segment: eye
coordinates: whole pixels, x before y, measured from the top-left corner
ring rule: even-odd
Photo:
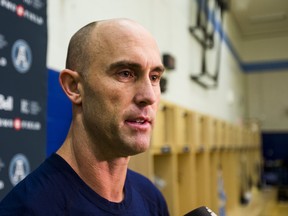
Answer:
[[[119,81],[126,82],[132,80],[136,79],[134,78],[136,77],[134,72],[130,70],[123,70],[117,73],[118,79]]]
[[[152,83],[156,84],[160,82],[161,77],[160,73],[154,73],[156,74],[152,74],[150,77],[150,78],[152,82]]]
[[[123,71],[119,72],[119,75],[123,77],[131,77],[132,75],[133,74],[129,71]]]

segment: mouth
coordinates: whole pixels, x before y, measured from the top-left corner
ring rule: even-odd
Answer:
[[[140,118],[130,119],[126,120],[126,122],[132,122],[130,123],[141,124],[139,125],[147,123],[151,124],[151,120],[148,119],[148,118],[138,117]]]
[[[147,130],[152,124],[152,123],[151,119],[144,117],[136,117],[138,118],[133,118],[125,120],[125,123],[131,127],[135,129],[142,130]]]

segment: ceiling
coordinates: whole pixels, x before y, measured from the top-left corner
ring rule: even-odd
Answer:
[[[240,32],[245,39],[251,39],[267,37],[271,37],[288,36],[288,0],[229,0],[229,13],[231,13],[234,18]]]

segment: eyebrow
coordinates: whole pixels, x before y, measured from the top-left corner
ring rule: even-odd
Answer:
[[[109,71],[113,70],[117,68],[122,68],[126,67],[127,68],[131,68],[137,70],[141,70],[142,68],[141,64],[129,61],[123,60],[124,61],[119,61],[111,64],[107,69],[107,71]],[[160,66],[157,66],[153,68],[152,67],[152,71],[162,72],[162,74],[165,70],[164,66],[162,65],[158,65]]]

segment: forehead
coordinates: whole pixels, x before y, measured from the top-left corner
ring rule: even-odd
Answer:
[[[114,41],[129,39],[137,40],[142,41],[144,40],[148,42],[155,43],[155,41],[150,33],[143,27],[137,23],[129,20],[114,20],[110,21],[106,21],[100,22],[95,30],[97,34],[101,40],[106,41],[112,40]]]
[[[95,41],[95,45],[97,50],[98,55],[97,59],[103,61],[104,59],[107,64],[110,61],[120,61],[124,60],[135,61],[143,61],[143,64],[162,64],[158,47],[156,42],[149,32],[137,23],[126,21],[120,22],[114,22],[100,23],[95,30],[92,36]]]

